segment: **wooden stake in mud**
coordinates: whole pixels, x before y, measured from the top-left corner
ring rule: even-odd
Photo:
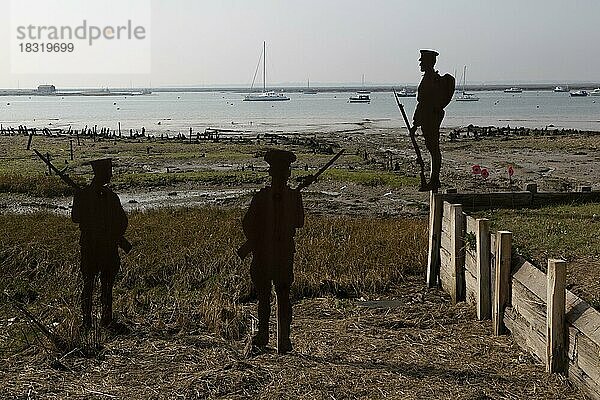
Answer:
[[[546,362],[546,371],[550,373],[563,372],[566,370],[567,362],[567,354],[565,321],[566,315],[566,262],[562,260],[554,260],[552,259],[548,261],[547,286],[547,309]]]
[[[48,175],[52,175],[52,169],[49,165],[48,168]],[[49,161],[51,160],[50,155],[49,153],[46,153],[46,157]]]
[[[73,141],[74,140],[70,139],[70,160],[73,161],[74,159],[73,145]]]
[[[119,137],[120,137],[122,136],[121,131],[121,124],[122,123],[118,122],[118,129]]]
[[[31,145],[33,137],[33,130],[32,130],[29,135],[27,147],[27,150],[30,150]]]

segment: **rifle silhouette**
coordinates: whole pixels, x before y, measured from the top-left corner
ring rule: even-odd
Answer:
[[[415,136],[415,132],[411,126],[406,114],[403,104],[399,102],[398,96],[394,88],[393,90],[394,97],[402,115],[408,130],[410,138],[416,154],[417,158],[417,162],[420,167],[420,177],[421,187],[424,187],[426,183],[425,170],[425,165],[419,148]]]
[[[61,180],[74,189],[78,192],[82,191],[84,189],[69,177],[64,171],[65,170],[60,170],[52,164],[50,160],[38,151],[35,149],[33,149],[34,153],[53,171],[61,178]],[[120,248],[127,254],[130,252],[133,246],[124,236],[120,236],[117,242],[118,247]]]
[[[309,186],[316,181],[317,178],[323,173],[344,153],[345,149],[342,149],[331,159],[313,175],[306,178],[293,190],[299,191]],[[238,256],[243,260],[252,250],[250,242],[247,239],[244,243],[237,251]]]

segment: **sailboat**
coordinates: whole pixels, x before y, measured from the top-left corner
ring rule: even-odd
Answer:
[[[466,81],[466,66],[464,66],[463,73],[463,87],[462,94],[461,94],[455,98],[455,101],[479,101],[479,97],[475,96],[474,94],[468,93],[465,91]]]
[[[308,79],[307,84],[307,88],[303,90],[303,94],[316,94],[318,93],[316,89],[311,89],[310,86],[310,79]]]
[[[258,94],[249,94],[244,97],[243,101],[287,101],[291,99],[282,93],[277,93],[274,91],[267,91],[266,88],[266,43],[264,40],[263,45],[263,51],[262,55],[263,61],[263,89],[262,93]],[[254,80],[256,77],[256,73],[252,83],[252,89],[254,86]]]

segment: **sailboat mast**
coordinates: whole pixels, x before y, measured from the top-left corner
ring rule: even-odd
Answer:
[[[266,41],[263,41],[263,93],[266,92]]]
[[[466,64],[463,69],[463,94],[465,93],[466,89]]]

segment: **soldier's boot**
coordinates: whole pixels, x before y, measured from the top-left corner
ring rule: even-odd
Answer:
[[[429,190],[437,191],[441,187],[440,176],[442,157],[439,145],[433,147],[430,151],[431,151],[431,170],[429,186]]]
[[[290,338],[290,330],[292,314],[292,311],[290,299],[290,289],[288,285],[283,285],[283,287],[276,288],[277,296],[277,350],[279,354],[285,354],[292,351],[292,344]]]
[[[94,282],[94,278],[90,277],[84,276],[84,284],[81,296],[82,320],[82,328],[87,329],[91,328],[92,322],[92,298]]]
[[[258,328],[258,332],[254,336],[252,340],[252,345],[259,347],[264,347],[268,345],[269,339],[269,322],[271,309],[270,304],[271,296],[271,292],[270,288],[267,290],[260,290],[257,295],[258,299],[258,317],[259,321]]]

